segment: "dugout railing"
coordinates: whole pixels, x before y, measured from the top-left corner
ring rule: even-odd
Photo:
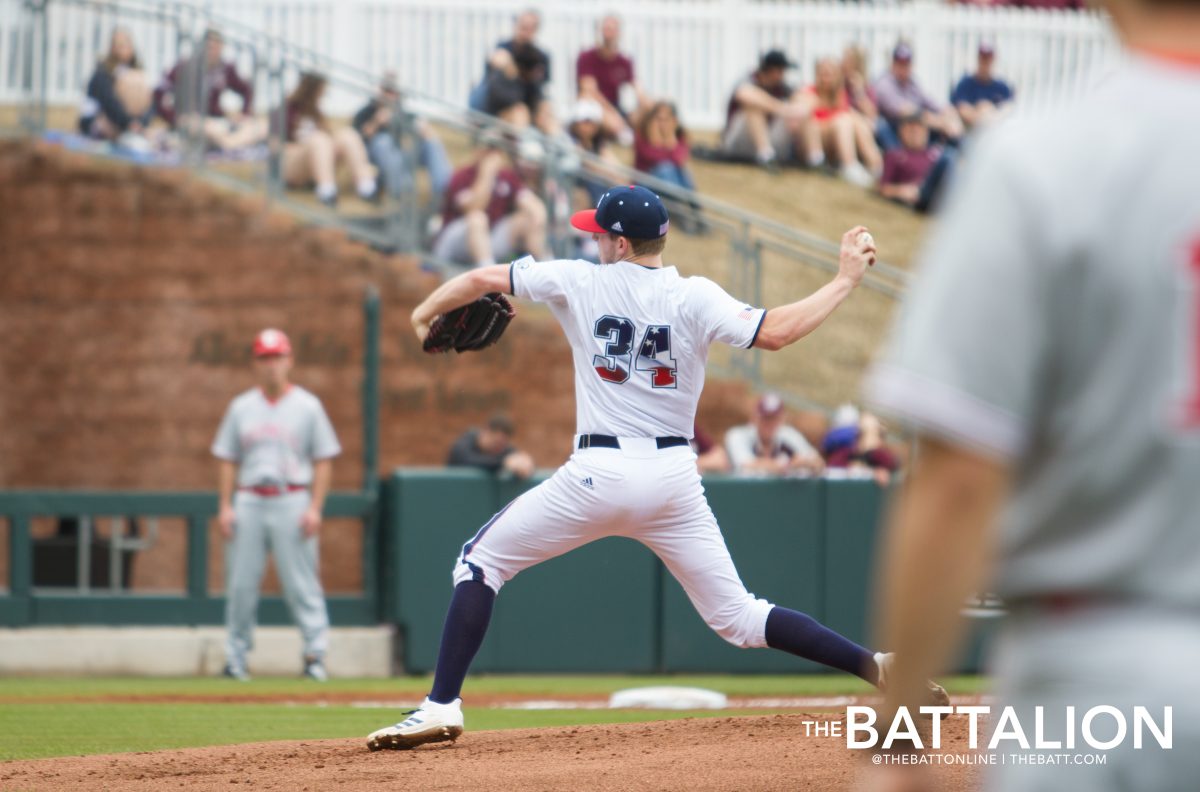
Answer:
[[[200,492],[108,492],[0,491],[0,518],[6,523],[8,584],[0,599],[0,626],[15,627],[58,625],[201,625],[222,624],[224,617],[223,585],[211,586],[210,549],[217,510],[216,494]],[[168,592],[131,590],[118,579],[109,578],[104,586],[89,585],[82,571],[76,586],[35,586],[34,561],[38,539],[35,524],[78,517],[91,523],[107,520],[177,520],[185,525],[182,590]],[[326,520],[357,520],[362,526],[362,590],[357,593],[331,593],[327,596],[331,621],[338,626],[362,626],[380,623],[375,563],[379,533],[379,514],[374,490],[357,493],[332,493],[327,500]],[[281,596],[264,596],[260,606],[260,620],[271,625],[290,622]],[[114,547],[111,532],[100,542],[85,542],[86,537],[77,535],[81,555],[88,548]],[[327,541],[337,537],[327,532]]]

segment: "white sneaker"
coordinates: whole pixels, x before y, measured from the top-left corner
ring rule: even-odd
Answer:
[[[249,682],[251,677],[243,664],[230,662],[225,665],[222,671],[222,676],[228,678],[234,679],[241,682]]]
[[[875,180],[871,174],[864,166],[856,162],[847,165],[842,168],[840,174],[842,179],[852,184],[865,189],[869,189],[874,186]]]
[[[319,682],[324,682],[328,681],[328,674],[323,662],[319,659],[309,659],[305,658],[304,665],[303,677]]]
[[[886,691],[891,670],[895,660],[895,653],[888,653],[876,652],[874,657],[878,670],[878,688],[882,691]],[[950,706],[950,698],[943,687],[931,681],[927,681],[927,700],[922,702],[922,706]]]
[[[408,717],[402,722],[377,730],[368,736],[368,748],[372,751],[386,749],[405,750],[427,743],[456,740],[462,733],[464,721],[461,709],[461,698],[447,704],[438,704],[426,698],[419,709],[406,713]]]

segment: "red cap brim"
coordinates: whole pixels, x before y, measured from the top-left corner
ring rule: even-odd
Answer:
[[[607,229],[602,228],[595,220],[597,209],[590,209],[576,212],[572,216],[570,222],[573,227],[580,230],[591,233],[603,234],[607,233]]]

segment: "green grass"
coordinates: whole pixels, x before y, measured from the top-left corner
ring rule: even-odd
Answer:
[[[363,708],[311,700],[312,693],[357,694],[368,700],[419,699],[428,690],[429,678],[407,677],[385,680],[333,680],[322,686],[299,679],[259,678],[248,684],[216,679],[72,678],[0,678],[0,760],[167,749],[278,740],[359,738],[397,718],[399,709]],[[694,676],[640,677],[596,676],[514,676],[474,677],[468,681],[467,693],[482,696],[511,694],[553,697],[557,695],[605,695],[626,687],[667,684],[706,687],[734,696],[795,696],[867,693],[867,685],[840,675],[822,676]],[[513,710],[467,707],[466,718],[472,730],[550,727],[598,723],[637,722],[672,718],[760,714],[777,710],[730,710],[694,712],[630,710]],[[214,699],[211,703],[144,703],[103,701],[106,697],[183,696]],[[952,693],[974,693],[984,688],[986,680],[974,676],[945,680]],[[220,697],[305,696],[297,702],[223,703]]]
[[[164,678],[14,677],[0,678],[0,700],[34,700],[65,697],[78,698],[141,696],[250,696],[309,695],[315,692],[376,694],[384,697],[423,696],[430,686],[429,676],[409,676],[386,679],[334,679],[320,686],[307,680],[285,677],[258,677],[248,684],[219,678]],[[843,674],[821,675],[720,675],[612,676],[605,675],[503,676],[472,676],[467,683],[467,695],[524,695],[552,697],[556,695],[607,695],[624,688],[655,685],[695,686],[717,690],[732,696],[815,696],[869,693],[868,684]],[[986,677],[952,677],[941,682],[953,693],[975,693],[986,688]]]

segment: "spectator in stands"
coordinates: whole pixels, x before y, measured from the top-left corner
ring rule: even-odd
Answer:
[[[873,134],[874,123],[879,114],[867,76],[866,54],[862,47],[852,44],[844,50],[841,65],[845,88],[852,108],[858,117],[868,122],[865,128],[869,134]]]
[[[352,123],[366,145],[370,160],[375,165],[389,194],[396,198],[414,189],[414,176],[417,165],[424,167],[429,174],[431,194],[441,197],[444,193],[453,172],[443,144],[429,125],[418,119],[413,119],[417,148],[415,164],[397,136],[394,122],[403,111],[401,93],[394,73],[387,72],[381,82],[378,95],[355,115]]]
[[[780,163],[794,160],[803,149],[805,126],[809,119],[808,109],[802,100],[802,93],[792,89],[786,82],[786,71],[794,66],[782,51],[772,50],[763,55],[757,69],[737,86],[728,104],[726,125],[721,139],[721,149],[727,156],[749,159],[774,172]],[[814,166],[822,163],[809,158],[807,164]]]
[[[470,105],[473,109],[494,115],[515,126],[524,127],[532,124],[547,135],[557,135],[560,130],[552,103],[545,96],[545,87],[550,78],[550,56],[534,42],[542,19],[535,9],[527,9],[515,17],[513,37],[498,44],[487,60],[483,82],[471,92]]]
[[[378,185],[362,138],[350,127],[334,128],[329,124],[320,107],[327,83],[323,75],[307,72],[301,75],[300,82],[287,100],[285,110],[285,145],[283,153],[283,176],[286,184],[292,188],[314,185],[317,199],[327,206],[336,206],[338,190],[335,170],[339,164],[345,164],[351,172],[360,198],[372,200]]]
[[[662,180],[688,190],[695,190],[695,183],[689,167],[690,149],[686,132],[680,124],[674,104],[667,101],[658,101],[652,105],[640,120],[635,137],[635,168]]]
[[[154,104],[159,115],[174,129],[183,124],[189,131],[202,132],[207,143],[216,149],[227,151],[245,148],[264,141],[267,134],[267,121],[252,117],[253,86],[238,74],[235,63],[223,59],[224,40],[219,31],[210,28],[204,35],[202,48],[192,56],[180,60],[162,79],[154,92]]]
[[[977,56],[977,68],[975,73],[963,76],[951,94],[951,104],[956,108],[965,127],[970,130],[983,126],[999,118],[1009,110],[1014,92],[1005,81],[994,76],[993,71],[995,56],[994,44],[983,42],[979,45]]]
[[[139,148],[145,145],[144,138],[139,139],[152,117],[151,93],[129,32],[123,28],[115,28],[111,35],[109,51],[98,63],[88,83],[85,98],[80,106],[79,127],[82,134],[95,138],[115,140],[119,139]]]
[[[883,172],[879,189],[882,196],[910,206],[920,212],[926,212],[933,208],[941,189],[953,167],[954,157],[953,149],[930,145],[929,134],[922,114],[914,113],[900,121],[900,132],[901,147],[889,151],[885,154]]]
[[[851,183],[864,188],[873,187],[882,167],[882,156],[871,135],[857,135],[855,116],[839,64],[833,58],[823,58],[816,61],[814,83],[806,89],[806,98],[811,104],[812,122],[806,126],[806,149],[814,154],[819,151],[821,156],[838,168],[842,178]]]
[[[617,16],[608,14],[599,23],[600,41],[595,48],[584,51],[578,55],[576,69],[579,98],[593,100],[603,109],[602,125],[605,131],[623,145],[631,145],[633,141],[632,125],[637,123],[637,115],[648,107],[649,102],[635,78],[633,60],[619,50],[621,23]],[[636,98],[637,106],[631,117],[621,107],[621,92],[627,85]]]
[[[695,183],[689,166],[690,150],[686,132],[679,121],[673,104],[666,101],[657,101],[644,113],[638,123],[635,138],[635,168],[659,179],[686,190],[695,191]],[[694,201],[685,201],[686,206],[668,195],[667,202],[681,229],[687,233],[702,234],[707,231],[707,225],[700,217],[700,206]]]
[[[784,422],[784,405],[782,399],[774,393],[766,393],[758,400],[751,423],[729,429],[725,438],[725,445],[731,463],[736,473],[743,474],[775,475],[820,473],[824,466],[823,461],[801,432]]]
[[[690,445],[693,451],[697,456],[697,466],[700,473],[728,473],[731,469],[729,457],[723,445],[716,443],[709,434],[694,422],[693,435]]]
[[[824,436],[821,447],[821,455],[827,459],[833,454],[846,447],[852,447],[857,440],[861,415],[859,409],[851,403],[844,403],[835,410],[832,420]]]
[[[568,133],[571,139],[581,150],[614,164],[619,163],[610,146],[611,137],[603,129],[603,108],[596,102],[589,99],[580,99],[573,108]],[[578,179],[580,184],[587,191],[589,198],[589,206],[595,206],[603,194],[612,184],[618,183],[622,180],[614,173],[587,166],[581,169]]]
[[[846,469],[853,475],[868,475],[874,478],[880,486],[887,486],[900,467],[899,457],[886,443],[886,433],[882,424],[874,414],[863,413],[859,418],[856,426],[853,441],[842,445],[829,453],[826,458],[828,469]]]
[[[522,250],[541,260],[545,258],[547,211],[542,201],[522,180],[501,136],[489,130],[481,141],[482,150],[473,163],[456,171],[452,176],[444,196],[442,227],[433,245],[433,256],[443,261],[462,265],[487,266]]]
[[[521,479],[529,477],[535,468],[532,457],[527,453],[519,450],[513,445],[514,427],[512,420],[505,414],[499,413],[492,416],[484,427],[469,429],[455,441],[449,452],[446,464],[450,467],[474,467],[493,473],[507,473]]]
[[[961,137],[962,127],[956,112],[931,98],[916,82],[912,73],[913,50],[906,42],[900,42],[894,47],[891,69],[878,79],[874,86],[875,100],[884,123],[880,123],[876,130],[885,149],[895,148],[900,144],[897,136],[900,120],[920,112],[927,128],[949,141],[956,141]]]

